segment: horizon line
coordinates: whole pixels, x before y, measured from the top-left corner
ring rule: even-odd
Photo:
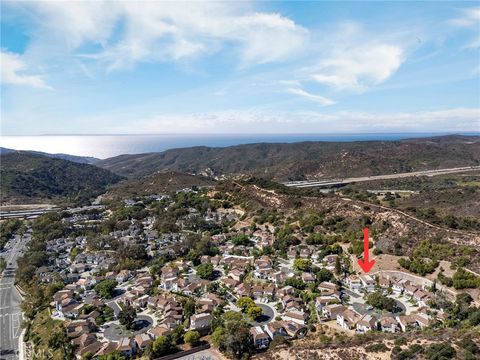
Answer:
[[[289,135],[296,136],[306,136],[304,135],[312,136],[319,135],[326,136],[333,135],[331,136],[340,135],[372,135],[417,134],[430,134],[453,135],[480,134],[480,131],[470,131],[466,130],[464,131],[423,131],[415,132],[411,131],[375,132],[346,132],[312,133],[234,133],[236,132],[228,133],[90,133],[81,133],[77,134],[73,133],[57,134],[0,134],[0,137],[9,137],[48,136],[225,136],[229,136],[233,135],[238,136],[285,136]]]

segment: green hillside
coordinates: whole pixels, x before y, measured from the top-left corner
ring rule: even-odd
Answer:
[[[25,202],[56,201],[64,201],[72,203],[82,203],[104,192],[108,186],[120,181],[122,177],[92,165],[75,163],[71,161],[18,151],[0,155],[1,204]]]
[[[452,136],[440,137],[394,141],[334,142],[311,142],[271,144],[264,143],[233,146],[221,148],[197,147],[174,149],[162,152],[133,155],[123,155],[99,161],[96,165],[127,177],[140,177],[159,171],[173,171],[211,175],[247,174],[275,180],[295,180],[378,175],[441,168],[480,165],[480,137]]]

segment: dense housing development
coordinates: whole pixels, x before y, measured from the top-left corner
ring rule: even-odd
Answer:
[[[299,219],[278,211],[252,210],[232,195],[232,188],[203,188],[187,188],[171,193],[105,201],[100,205],[46,214],[24,225],[33,238],[25,256],[35,266],[19,264],[16,280],[30,292],[41,291],[41,300],[27,297],[28,319],[26,350],[31,354],[43,347],[48,348],[56,341],[63,343],[58,354],[79,359],[113,356],[154,358],[211,345],[229,357],[237,358],[313,337],[320,329],[349,337],[364,334],[407,334],[425,329],[442,329],[453,322],[451,304],[457,302],[461,293],[431,278],[415,274],[397,265],[389,269],[381,268],[365,273],[355,265],[358,257],[354,249],[361,236],[361,225],[357,233],[343,230],[325,230],[325,226],[345,221],[327,210],[310,212]],[[41,326],[50,326],[47,342],[35,339]],[[261,194],[271,194],[270,201],[279,201],[275,194],[261,189]],[[479,298],[470,297],[469,304],[478,306]],[[43,302],[42,308],[36,308],[36,301]],[[338,234],[352,236],[349,241]]]

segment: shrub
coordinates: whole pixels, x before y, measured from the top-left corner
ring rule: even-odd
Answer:
[[[384,352],[389,350],[389,348],[383,343],[375,343],[377,344],[372,344],[365,347],[365,350],[368,352]]]
[[[458,343],[459,347],[472,354],[478,354],[480,353],[480,349],[476,343],[474,342],[469,338],[464,338],[466,339],[463,339]]]
[[[200,339],[200,334],[199,332],[194,330],[190,330],[185,333],[184,338],[185,343],[192,345],[197,345]]]
[[[438,261],[434,260],[427,260],[420,258],[413,258],[407,259],[401,258],[398,262],[400,266],[410,271],[424,276],[428,274],[433,273],[438,266]]]
[[[454,348],[450,345],[447,343],[441,343],[437,344],[433,344],[428,347],[425,354],[427,360],[438,360],[451,359],[455,357],[456,356],[456,352]]]
[[[452,281],[453,279],[453,285],[455,289],[475,288],[480,287],[480,278],[462,268],[459,268],[453,276]]]

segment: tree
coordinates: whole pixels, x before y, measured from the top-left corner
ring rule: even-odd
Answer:
[[[74,357],[73,350],[73,346],[64,328],[63,328],[55,332],[51,335],[48,340],[48,345],[50,349],[57,350],[61,350],[64,356],[64,359],[73,359]]]
[[[311,260],[298,258],[294,260],[294,268],[298,271],[303,271],[301,272],[309,271],[311,267],[311,262],[309,261]]]
[[[189,319],[195,312],[195,304],[196,306],[195,300],[191,299],[193,298],[188,298],[183,306],[183,318],[185,319]]]
[[[319,269],[321,270],[316,271],[316,278],[318,282],[330,281],[330,280],[334,279],[334,276],[332,272],[327,269],[323,268]]]
[[[170,337],[168,336],[160,336],[153,342],[152,347],[152,351],[154,356],[158,357],[166,355],[170,353],[173,349],[172,343]]]
[[[256,305],[255,304],[253,300],[251,298],[247,297],[241,297],[237,302],[237,306],[243,311],[241,312],[246,312],[248,308],[249,308]]]
[[[213,280],[214,276],[214,269],[212,264],[210,263],[205,263],[198,266],[197,267],[197,274],[200,278],[208,280]]]
[[[118,284],[117,281],[112,279],[113,280],[106,280],[99,282],[101,283],[96,284],[94,289],[99,296],[105,299],[109,299],[113,297],[115,289]]]
[[[293,277],[291,278],[287,278],[285,281],[285,285],[294,287],[295,288],[299,290],[304,290],[306,287],[305,281],[304,283],[303,280]]]
[[[256,320],[261,317],[263,313],[262,308],[256,305],[249,307],[246,312],[249,317],[253,320]]]
[[[212,340],[213,344],[230,357],[234,359],[241,359],[253,353],[254,349],[249,331],[250,327],[242,318],[240,314],[231,311],[224,314],[222,318],[223,325],[216,328],[212,335]]]
[[[125,357],[119,351],[115,351],[112,353],[107,355],[103,355],[98,357],[98,360],[125,360]]]
[[[122,309],[118,315],[118,318],[120,322],[120,324],[124,325],[128,330],[132,329],[137,315],[135,310],[131,305],[127,304],[128,305],[122,305]]]
[[[194,345],[198,344],[198,343],[200,339],[200,334],[199,332],[194,330],[190,330],[185,333],[184,338],[185,343],[187,343],[193,346]]]
[[[224,346],[224,340],[226,337],[226,331],[224,327],[222,326],[218,326],[213,332],[211,337],[213,345],[219,349]]]
[[[394,311],[396,308],[396,304],[395,300],[388,297],[382,294],[382,293],[378,291],[368,295],[367,299],[367,303],[372,306],[381,310],[386,310],[390,312]]]
[[[184,327],[183,325],[179,325],[172,330],[170,337],[172,345],[176,345],[182,342],[184,334]]]
[[[337,275],[341,275],[342,274],[342,270],[340,258],[339,256],[336,257],[335,266],[335,272]]]
[[[233,244],[237,246],[242,246],[240,245],[246,246],[250,245],[250,241],[248,236],[244,234],[237,234],[239,235],[235,235],[231,240]]]

